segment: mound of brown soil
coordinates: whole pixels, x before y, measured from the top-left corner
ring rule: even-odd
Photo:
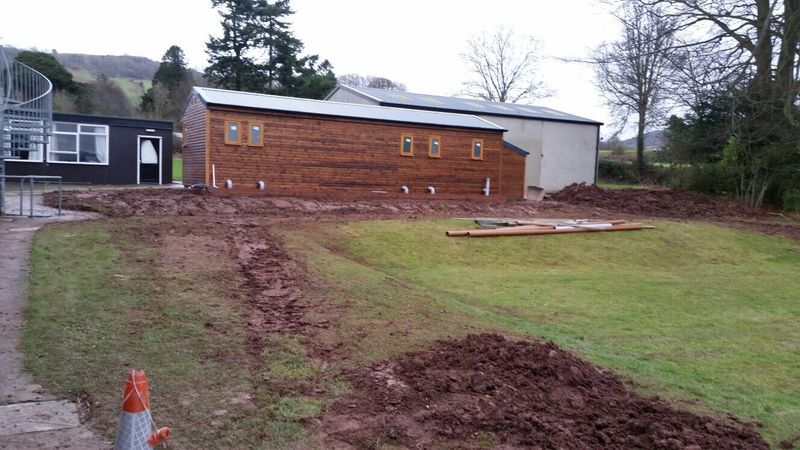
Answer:
[[[628,214],[653,216],[687,218],[711,218],[753,215],[748,211],[739,208],[732,200],[717,196],[708,195],[696,192],[662,189],[604,189],[593,185],[579,184],[572,184],[550,198],[557,201],[597,207],[612,211],[619,211]]]
[[[500,446],[504,448],[615,449],[767,449],[768,445],[752,428],[731,418],[729,423],[674,409],[658,399],[642,397],[627,389],[615,374],[579,359],[549,343],[513,342],[498,335],[482,334],[451,342],[440,342],[431,350],[358,370],[349,375],[355,390],[352,397],[332,407],[323,428],[327,440],[370,448],[377,442],[394,443],[413,448],[460,447]]]

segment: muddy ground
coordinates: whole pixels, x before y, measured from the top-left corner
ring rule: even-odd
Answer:
[[[474,335],[462,340],[441,342],[432,348],[396,360],[384,361],[344,373],[353,388],[351,395],[330,405],[320,421],[308,424],[309,430],[327,448],[374,448],[393,445],[405,448],[569,448],[748,449],[769,448],[752,425],[732,417],[710,418],[675,409],[658,399],[641,397],[629,389],[615,374],[579,359],[549,343],[511,340],[497,335]],[[662,218],[705,221],[789,236],[800,240],[800,222],[769,211],[752,212],[738,208],[731,202],[698,194],[667,191],[612,191],[584,186],[574,186],[546,201],[500,203],[481,198],[465,200],[400,197],[319,199],[285,198],[260,195],[224,195],[183,190],[75,191],[64,193],[65,208],[95,211],[114,217],[143,216],[178,216],[202,230],[204,221],[230,225],[231,232],[217,238],[230,243],[246,282],[247,301],[253,310],[246,319],[251,355],[258,355],[263,349],[262,338],[270,333],[288,333],[304,335],[310,356],[324,364],[346,356],[336,351],[337,343],[316,341],[318,330],[337,325],[337,313],[333,305],[304,298],[303,287],[309,281],[300,263],[293,260],[270,233],[270,227],[303,222],[398,218],[497,217],[631,218],[635,219]]]
[[[469,335],[461,340],[440,342],[429,350],[409,355],[399,360],[383,362],[351,372],[349,378],[356,391],[354,396],[332,407],[325,424],[328,436],[357,447],[367,447],[377,439],[414,448],[435,448],[445,445],[461,448],[499,447],[507,448],[620,449],[765,449],[769,448],[751,426],[731,420],[727,423],[677,410],[654,398],[645,398],[632,392],[611,372],[583,361],[551,344],[509,340],[495,334]]]
[[[696,220],[781,235],[800,240],[800,216],[787,217],[778,211],[768,209],[753,211],[738,207],[733,200],[694,192],[651,189],[605,189],[581,184],[570,186],[545,201],[500,202],[496,199],[479,196],[468,200],[426,196],[416,197],[388,194],[380,196],[341,196],[326,199],[277,197],[261,194],[237,195],[224,192],[212,193],[204,191],[174,190],[88,191],[70,191],[64,193],[64,207],[68,209],[97,212],[112,217],[145,216],[213,216],[217,217],[256,216],[277,221],[318,220],[328,221],[394,218],[501,217],[625,218],[630,219],[664,218],[682,220]],[[47,204],[55,205],[55,195],[49,194],[45,200]]]

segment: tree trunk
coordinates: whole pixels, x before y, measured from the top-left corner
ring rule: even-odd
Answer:
[[[636,162],[636,172],[640,178],[643,176],[646,168],[644,157],[644,148],[645,118],[645,112],[640,109],[637,131]]]

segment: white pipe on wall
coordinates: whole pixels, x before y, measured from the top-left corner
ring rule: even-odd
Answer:
[[[428,186],[427,191],[431,194],[435,194],[435,188],[432,186]]]
[[[263,181],[258,181],[257,184],[258,189],[261,190],[265,190],[265,182]]]
[[[408,194],[409,193],[409,189],[408,187],[404,185],[405,186],[401,186],[401,190],[404,194]]]
[[[226,180],[225,184],[228,189],[231,189],[233,186],[233,181],[229,179],[227,180]]]
[[[212,186],[215,188],[217,188],[216,181],[215,169],[215,165],[213,163],[212,165]]]
[[[485,196],[489,196],[490,194],[490,183],[491,185],[490,179],[491,178],[487,177],[485,182],[485,186],[483,190]]]

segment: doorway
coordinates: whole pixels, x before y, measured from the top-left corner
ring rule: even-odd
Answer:
[[[138,163],[137,170],[137,184],[147,183],[162,184],[161,168],[162,160],[162,138],[155,136],[137,136],[137,159]]]

